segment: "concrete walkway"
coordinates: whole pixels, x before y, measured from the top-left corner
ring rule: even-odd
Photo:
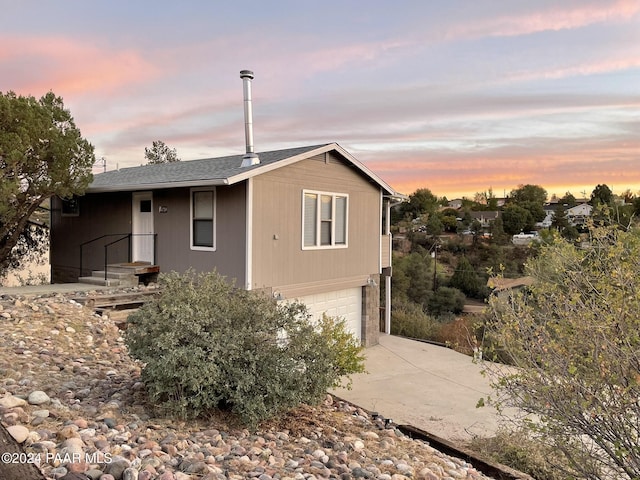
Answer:
[[[381,334],[379,345],[366,349],[366,369],[368,373],[353,376],[353,390],[339,389],[332,391],[335,395],[371,411],[375,411],[398,424],[409,424],[451,441],[468,440],[475,436],[492,436],[498,427],[498,415],[494,408],[488,406],[476,408],[479,399],[492,394],[489,379],[481,374],[482,366],[473,362],[471,358],[447,348],[384,334]]]

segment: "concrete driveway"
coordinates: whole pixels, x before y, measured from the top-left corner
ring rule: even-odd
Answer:
[[[498,427],[498,416],[495,408],[487,406],[476,408],[479,399],[491,395],[490,380],[481,374],[482,366],[474,363],[471,358],[447,348],[384,334],[381,334],[379,345],[366,349],[366,369],[368,373],[353,376],[353,390],[339,389],[332,391],[335,395],[371,411],[375,411],[398,424],[409,424],[451,441],[468,440],[475,436],[492,436]]]

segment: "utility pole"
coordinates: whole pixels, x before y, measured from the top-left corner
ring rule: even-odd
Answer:
[[[433,291],[435,292],[437,289],[437,252],[439,248],[439,244],[434,244],[434,248],[433,246],[434,251],[432,255],[434,259],[434,264],[433,283]]]
[[[101,158],[97,160],[94,164],[94,166],[102,166],[103,168],[103,172],[106,172],[107,167],[107,163],[105,157],[101,157]]]

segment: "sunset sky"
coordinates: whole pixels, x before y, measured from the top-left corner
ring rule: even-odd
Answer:
[[[640,193],[640,0],[431,0],[217,1],[209,0],[159,1],[104,0],[18,1],[0,0],[0,91],[40,97],[50,90],[64,98],[84,136],[95,146],[96,156],[106,158],[108,169],[145,164],[144,149],[157,139],[176,149],[183,160],[244,153],[244,137],[241,69],[252,69],[255,151],[337,142],[403,194],[422,187],[450,199],[492,188],[498,197],[522,184],[540,184],[551,194],[589,195],[596,184],[605,183],[617,194],[627,189]]]

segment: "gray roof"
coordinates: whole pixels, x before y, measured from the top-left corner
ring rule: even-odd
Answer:
[[[223,157],[174,162],[170,163],[145,165],[114,170],[94,175],[94,179],[88,188],[88,192],[103,191],[123,191],[144,188],[169,188],[194,182],[198,184],[231,184],[230,179],[235,176],[257,170],[276,163],[319,148],[326,145],[317,145],[258,153],[260,164],[246,167],[241,167],[244,154]]]
[[[331,143],[258,153],[260,164],[245,167],[241,166],[244,154],[223,157],[138,166],[96,174],[87,192],[125,191],[212,185],[230,185],[252,177],[331,150],[336,151],[379,186],[389,195],[397,194],[393,189],[336,143]]]

